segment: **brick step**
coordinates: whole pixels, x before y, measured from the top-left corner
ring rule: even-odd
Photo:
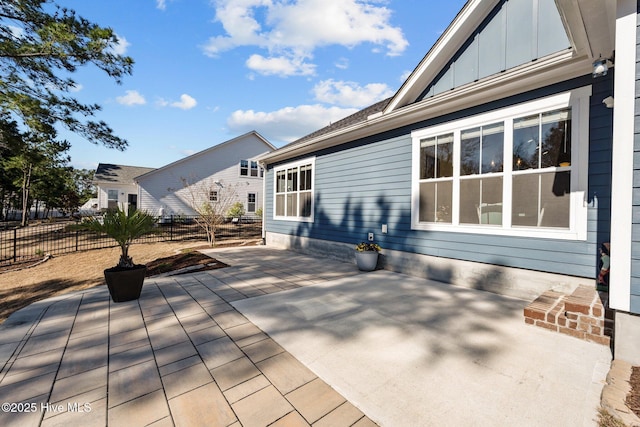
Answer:
[[[525,323],[561,333],[585,340],[609,346],[611,339],[613,326],[611,318],[607,319],[609,311],[604,308],[608,301],[608,294],[599,292],[593,287],[580,285],[569,295],[550,290],[545,292],[524,308]]]

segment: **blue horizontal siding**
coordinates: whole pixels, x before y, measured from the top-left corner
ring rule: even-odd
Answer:
[[[579,241],[437,231],[411,230],[411,131],[439,122],[420,123],[380,135],[311,154],[316,157],[315,184],[315,210],[313,224],[273,220],[273,170],[271,165],[267,172],[267,231],[353,244],[366,239],[367,233],[372,232],[383,248],[456,259],[592,278],[596,275],[599,243],[609,240],[610,219],[611,157],[611,110],[605,108],[598,101],[607,96],[592,98],[590,134],[598,138],[590,140],[587,240]],[[571,88],[594,83],[594,93],[606,91],[610,81],[603,83],[584,78],[557,86],[547,91],[537,91],[529,97],[524,96],[497,103],[501,105],[510,105]],[[381,234],[381,224],[388,224],[389,234]],[[447,118],[453,120],[465,115],[461,112]],[[472,114],[482,113],[482,109],[474,108]]]

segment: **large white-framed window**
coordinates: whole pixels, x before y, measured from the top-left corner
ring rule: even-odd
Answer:
[[[300,161],[279,166],[274,169],[274,219],[283,220],[293,220],[307,222],[313,222],[314,202],[314,194],[315,158],[311,158]]]
[[[107,192],[107,208],[110,209],[116,209],[118,206],[118,195],[119,191],[116,189],[108,189]]]
[[[589,136],[589,109],[590,87],[584,87],[567,92],[412,132],[412,229],[581,240],[586,240]]]

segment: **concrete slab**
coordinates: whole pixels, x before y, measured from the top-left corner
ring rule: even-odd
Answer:
[[[466,425],[571,426],[594,425],[605,374],[611,360],[611,352],[605,347],[525,325],[521,316],[525,301],[384,271],[376,271],[363,275],[339,279],[312,286],[232,303],[242,314],[268,334],[287,351],[298,359],[381,426],[429,425],[434,426]]]

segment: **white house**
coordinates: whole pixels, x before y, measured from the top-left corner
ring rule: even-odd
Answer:
[[[231,204],[238,201],[242,202],[248,216],[254,215],[263,203],[263,170],[258,166],[257,158],[274,150],[276,148],[254,130],[245,134],[164,166],[158,169],[150,170],[136,177],[135,182],[138,187],[138,208],[142,209],[157,215],[195,215],[192,205],[206,202]]]
[[[93,183],[97,188],[98,197],[97,204],[98,210],[113,209],[120,205],[121,208],[130,207],[136,208],[138,204],[138,189],[137,184],[133,181],[135,177],[149,172],[154,170],[154,168],[99,163],[94,176]]]

